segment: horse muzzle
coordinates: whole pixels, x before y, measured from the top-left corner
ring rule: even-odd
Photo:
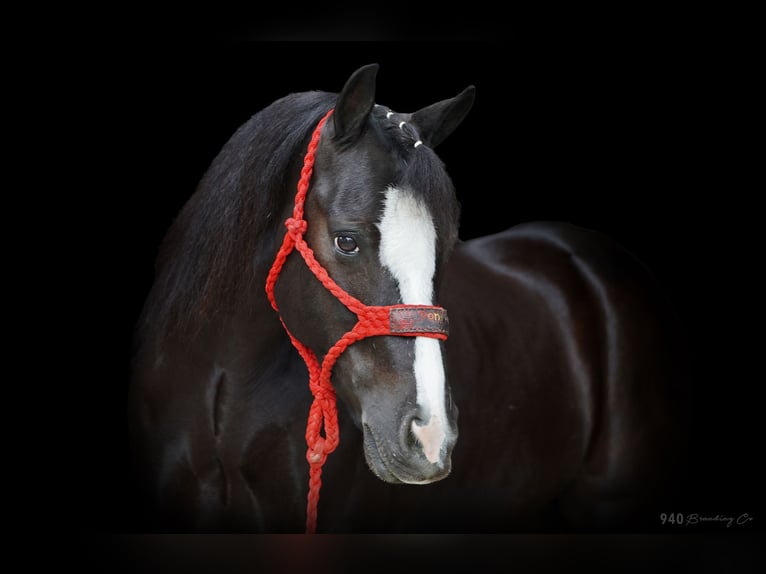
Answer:
[[[457,431],[448,422],[431,419],[426,425],[414,415],[405,417],[398,429],[391,429],[387,431],[363,420],[364,453],[367,464],[373,473],[383,481],[394,484],[427,484],[438,481],[448,476],[451,470],[451,454],[457,439]]]

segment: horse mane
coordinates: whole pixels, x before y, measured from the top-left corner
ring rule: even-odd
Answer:
[[[171,333],[196,333],[203,322],[228,309],[251,291],[264,288],[254,283],[256,273],[272,252],[263,247],[279,226],[278,217],[286,201],[293,197],[285,188],[296,182],[310,135],[319,120],[334,104],[336,94],[314,91],[293,94],[283,97],[254,115],[234,133],[210,165],[191,198],[186,203],[164,238],[155,265],[155,281],[139,320],[138,339],[143,341],[151,328],[158,338]]]

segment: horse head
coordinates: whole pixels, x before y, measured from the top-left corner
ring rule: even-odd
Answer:
[[[439,275],[458,238],[459,207],[451,180],[433,149],[459,125],[473,104],[474,90],[471,86],[458,95],[410,113],[398,113],[374,103],[377,64],[357,69],[338,96],[332,113],[322,127],[305,204],[303,237],[323,271],[348,295],[368,306],[433,306],[437,310]],[[373,336],[354,341],[338,358],[332,369],[332,383],[355,424],[363,431],[365,459],[373,472],[382,480],[392,483],[426,484],[444,478],[451,470],[451,453],[457,438],[457,408],[453,402],[446,374],[443,340],[424,336]],[[329,289],[295,252],[286,259],[274,292],[281,317],[288,331],[322,361],[330,349],[353,329],[359,317]]]

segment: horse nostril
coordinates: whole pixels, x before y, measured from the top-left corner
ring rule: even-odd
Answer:
[[[405,450],[410,451],[417,449],[419,445],[417,438],[414,433],[412,429],[411,423],[406,429],[405,440]]]
[[[410,418],[409,425],[411,427],[414,425],[421,426],[425,426],[426,422],[422,417],[418,415],[415,415]]]
[[[405,452],[415,451],[420,450],[420,444],[414,430],[417,426],[423,426],[422,419],[417,411],[403,418],[401,430],[402,441],[402,446]]]

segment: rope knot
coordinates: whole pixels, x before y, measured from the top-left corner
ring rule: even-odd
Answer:
[[[287,229],[291,236],[295,238],[302,235],[306,232],[307,228],[307,224],[306,220],[302,219],[297,219],[290,217],[285,221],[285,225]]]
[[[325,441],[321,436],[314,445],[308,448],[306,456],[307,460],[312,467],[317,467],[321,468],[324,464],[329,454],[324,451]]]

